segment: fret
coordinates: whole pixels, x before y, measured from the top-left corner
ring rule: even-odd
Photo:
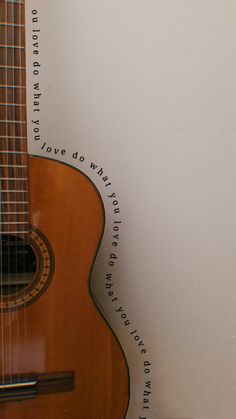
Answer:
[[[20,24],[5,22],[0,22],[0,27],[2,26],[6,27],[10,27],[19,28],[17,27],[21,28],[24,28],[25,26],[24,24]]]
[[[20,214],[17,211],[14,216],[11,217],[11,219],[8,219],[9,215],[5,216],[3,220],[0,220],[0,224],[18,224],[18,223],[23,225],[24,224],[28,224],[28,220],[27,222],[26,219],[27,217],[25,216],[19,220],[18,217],[15,216]],[[28,213],[29,212],[25,213],[28,214]],[[13,214],[12,212],[11,214]]]
[[[21,70],[25,70],[26,68],[25,66],[21,66],[7,65],[2,65],[1,63],[0,68],[7,69]]]
[[[12,155],[19,154],[28,154],[26,152],[22,151],[15,151],[17,150],[8,151],[2,150],[4,151],[0,151],[0,154],[3,154],[1,153],[6,154],[14,154]]]
[[[9,204],[21,204],[19,205],[23,204],[28,205],[28,201],[19,201],[21,202],[15,201],[6,201],[2,202],[2,205]]]
[[[20,169],[18,168],[19,164],[17,163],[22,163],[22,157],[18,156],[15,157],[17,158],[9,159],[9,155],[8,155],[5,160],[10,160],[3,163],[9,163],[7,167],[9,167],[9,165],[16,168],[17,171],[18,169],[21,170],[27,165],[25,164],[24,167],[21,164]],[[5,173],[0,173],[4,176],[8,174],[8,173],[3,172]],[[23,155],[23,159],[26,160],[28,160],[24,157]],[[2,155],[0,158],[2,161]],[[6,170],[3,168],[2,166],[2,170]],[[15,161],[15,160],[19,160],[20,161]],[[23,162],[25,163],[27,162],[25,161]],[[25,173],[22,174],[25,175]],[[6,188],[9,189],[11,188]],[[14,163],[14,167],[13,165]],[[10,168],[9,169],[10,171]]]
[[[19,140],[23,139],[25,140],[28,138],[24,136],[16,136],[4,135],[0,135],[0,138],[9,139],[21,139]]]
[[[3,193],[15,193],[28,192],[28,190],[22,190],[18,191],[17,189],[13,190],[6,189],[6,190],[0,192]]]
[[[0,103],[0,106],[9,107],[7,106],[20,107],[26,107],[26,106],[25,104],[17,103]]]
[[[15,196],[13,196],[17,193],[21,193],[22,195],[22,196],[27,194],[28,193],[28,189],[23,189],[25,190],[19,189],[3,189],[5,190],[1,190],[0,193],[7,193],[9,195],[13,195],[12,199],[13,197],[15,200]]]
[[[27,224],[29,223],[25,220],[21,221],[16,220],[18,219],[13,219],[13,221],[10,221],[6,218],[8,217],[4,217],[7,219],[3,221],[1,219],[0,222],[1,225],[14,224]]]
[[[11,181],[15,180],[20,181],[28,181],[28,178],[20,178],[16,177],[16,178],[3,177],[1,178],[0,179],[2,181],[8,180]]]
[[[23,215],[28,214],[28,212],[24,212],[26,211],[22,212],[1,212],[2,215]]]
[[[14,85],[0,85],[0,90],[1,88],[8,89],[26,89],[26,86],[18,85],[20,86]]]
[[[10,216],[9,213],[6,215],[4,216],[3,214],[3,219],[0,223],[4,223],[4,225],[10,224],[12,226],[19,223],[20,226],[25,225],[25,228],[27,224],[28,226],[28,213],[27,211],[25,215],[21,215],[21,214],[17,212],[13,213],[10,213]]]
[[[3,2],[8,3],[17,4],[24,5],[24,1],[22,0],[2,0]]]
[[[9,225],[14,224],[23,224],[24,225],[29,223],[25,222],[22,222],[15,221],[11,222],[0,222],[1,225],[6,225],[11,224]]]
[[[27,216],[21,220],[19,222],[17,214],[11,218],[11,221],[8,220],[6,216],[6,218],[4,221],[0,221],[0,232],[6,232],[10,230],[17,230],[22,231],[27,229],[28,227],[29,229],[29,223],[27,220]]]
[[[10,211],[1,212],[2,218],[2,222],[13,222],[17,220],[17,221],[21,222],[26,221],[24,220],[28,218],[25,216],[29,213],[26,211],[22,212],[22,211],[17,212],[15,208],[15,211],[9,212]],[[17,214],[17,218],[16,216]]]
[[[28,234],[29,232],[29,225],[24,226],[26,227],[22,226],[24,228],[22,228],[19,226],[13,226],[5,227],[7,226],[2,226],[2,230],[1,233],[4,234],[8,234],[6,235],[13,234],[17,234],[17,236],[20,236],[24,234]],[[7,275],[6,277],[6,285],[8,284]],[[3,277],[4,279],[4,274]],[[12,283],[12,280],[11,281]]]
[[[3,193],[15,193],[28,192],[28,190],[1,190],[0,192]]]
[[[15,234],[19,235],[19,233],[24,234],[28,234],[29,232],[29,230],[25,231],[6,231],[3,233],[7,234],[5,233],[10,234]]]
[[[5,119],[7,120],[0,120],[0,123],[5,123],[20,124],[24,124],[28,123],[24,120],[9,120]]]
[[[17,188],[22,187],[22,188],[26,187],[27,189],[28,185],[28,182],[27,184],[28,179],[26,178],[15,178],[4,177],[0,178],[2,188],[5,189],[9,189],[13,188],[14,189],[16,188],[16,184],[19,185]]]
[[[22,178],[24,180],[20,180],[21,178],[15,177],[11,178],[7,177],[9,176],[4,176],[5,177],[1,177],[1,188],[5,190],[16,190],[14,189],[20,190],[18,189],[24,190],[22,189],[27,190],[28,188],[28,184],[27,180],[29,179]],[[5,175],[5,174],[7,175],[7,173],[2,173]]]
[[[25,47],[20,45],[6,44],[0,44],[0,48],[9,49],[20,49],[25,50]]]
[[[13,208],[14,211],[15,209],[15,205],[14,207],[13,204],[18,204],[18,205],[23,207],[22,210],[25,210],[25,207],[29,206],[28,205],[28,201],[24,200],[26,201],[18,201],[15,199],[10,201],[8,200],[9,201],[5,200],[7,201],[2,201],[1,205],[2,205],[3,208],[5,206],[3,205],[11,206],[12,204]],[[9,210],[9,209],[10,208],[6,209]]]

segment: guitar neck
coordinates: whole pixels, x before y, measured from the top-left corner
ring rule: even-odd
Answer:
[[[1,189],[1,200],[2,232],[14,233],[16,230],[22,232],[27,232],[28,214],[28,178],[27,155],[27,131],[26,98],[25,41],[25,5],[23,0],[1,0],[0,5],[0,167]]]

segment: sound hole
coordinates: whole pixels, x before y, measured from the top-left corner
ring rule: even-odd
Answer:
[[[37,260],[36,255],[32,247],[23,239],[19,237],[11,235],[3,234],[1,242],[1,259],[0,284],[0,293],[5,296],[14,294],[25,289],[34,279],[37,267]]]

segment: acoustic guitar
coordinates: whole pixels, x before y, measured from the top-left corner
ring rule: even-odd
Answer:
[[[129,387],[127,364],[122,350],[116,338],[98,311],[91,295],[89,281],[91,271],[104,230],[104,208],[98,191],[89,179],[82,173],[60,162],[27,155],[27,135],[25,37],[25,2],[21,0],[0,0],[0,169],[1,191],[0,302],[0,419],[78,419],[124,419],[127,410]]]

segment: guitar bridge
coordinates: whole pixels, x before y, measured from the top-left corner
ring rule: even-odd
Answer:
[[[74,389],[74,371],[67,371],[65,372],[48,373],[38,374],[35,373],[29,374],[14,375],[13,377],[5,377],[4,380],[0,384],[0,402],[4,402],[17,401],[35,398],[39,395],[49,394],[53,393],[73,391]]]

